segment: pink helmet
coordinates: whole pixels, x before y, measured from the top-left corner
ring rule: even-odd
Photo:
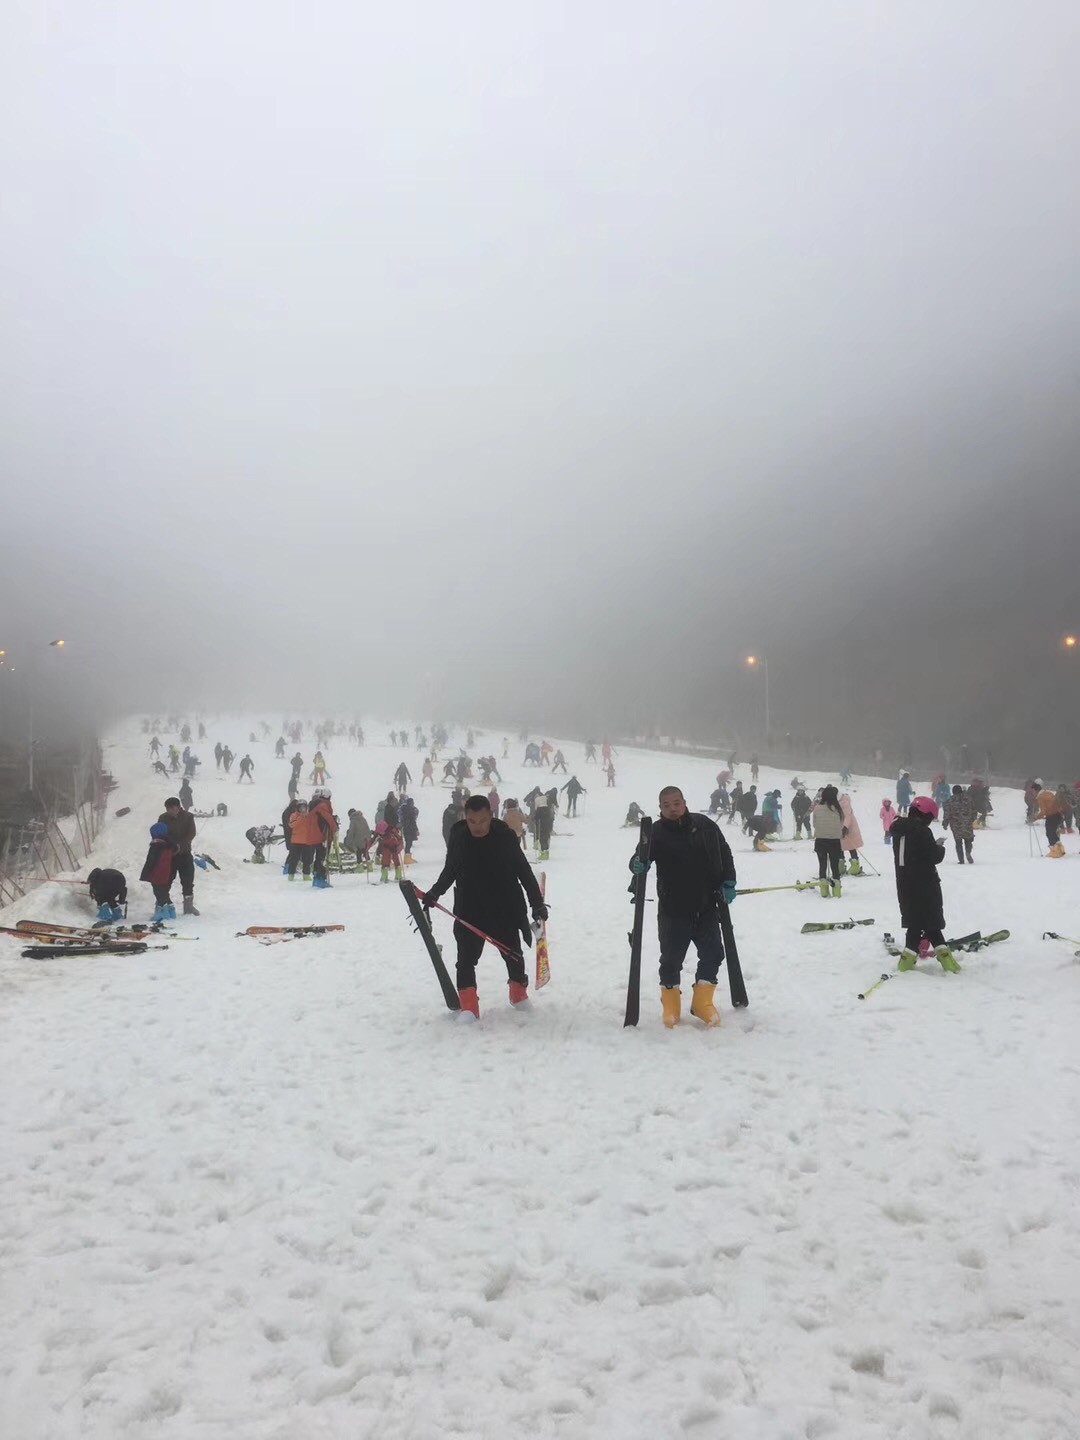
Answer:
[[[384,819],[377,822],[375,829],[377,834],[381,835],[385,834],[389,827]]]
[[[928,796],[918,796],[911,803],[911,809],[928,815],[933,819],[937,819],[939,812],[938,803]]]

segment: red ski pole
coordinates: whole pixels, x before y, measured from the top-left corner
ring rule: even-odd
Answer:
[[[435,908],[441,911],[497,949],[504,954],[520,960],[524,963],[524,958],[519,951],[505,945],[438,902],[428,902],[425,897],[425,893],[414,884],[414,889],[426,909]]]

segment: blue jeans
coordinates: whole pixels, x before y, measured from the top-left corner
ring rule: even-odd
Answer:
[[[661,913],[658,918],[658,929],[661,951],[659,966],[660,986],[671,988],[679,986],[684,960],[690,944],[694,944],[698,957],[696,980],[713,984],[717,983],[720,964],[725,959],[718,915],[714,908],[699,915]]]

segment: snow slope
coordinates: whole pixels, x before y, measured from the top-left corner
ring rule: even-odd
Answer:
[[[708,761],[624,752],[613,791],[573,744],[564,748],[590,793],[578,821],[560,820],[548,869],[553,982],[523,1015],[507,1007],[501,962],[487,951],[480,968],[481,1025],[462,1027],[447,1012],[397,889],[343,876],[321,893],[246,864],[245,827],[280,815],[288,770],[267,744],[242,745],[251,717],[212,725],[211,734],[256,757],[255,787],[204,776],[194,791],[199,809],[226,798],[230,818],[200,822],[200,842],[223,868],[196,878],[201,917],[178,925],[199,940],[133,958],[23,962],[16,941],[0,936],[0,1432],[24,1440],[366,1440],[434,1440],[446,1436],[906,1440],[1074,1440],[1080,1433],[1080,1090],[1077,1083],[1080,965],[1042,929],[1078,933],[1075,839],[1062,863],[1030,857],[1019,795],[998,792],[994,830],[977,836],[975,867],[943,866],[949,934],[1011,927],[1012,941],[969,958],[956,978],[925,965],[856,1000],[888,964],[879,933],[900,927],[877,816],[883,782],[856,781],[855,809],[881,877],[848,881],[842,903],[793,892],[739,898],[733,912],[752,1006],[714,1031],[660,1027],[651,915],[640,1029],[623,1031],[630,833],[619,828],[631,798],[652,809],[660,784],[675,781],[702,807],[712,785]],[[97,857],[132,876],[132,917],[150,913],[148,889],[135,880],[162,797],[135,723],[106,752],[131,816],[107,823]],[[337,811],[359,804],[370,818],[402,754],[382,744],[360,751],[337,743],[328,754]],[[741,884],[779,884],[811,873],[806,843],[758,854],[731,828]],[[250,923],[343,921],[345,934],[266,947],[234,934]],[[3,914],[82,921],[91,913],[80,892],[56,884]],[[417,882],[438,872],[444,789],[422,793]],[[874,929],[801,937],[804,919],[874,916]],[[515,741],[500,793],[521,795],[534,783]]]

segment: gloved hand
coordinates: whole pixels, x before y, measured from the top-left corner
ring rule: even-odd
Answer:
[[[549,907],[545,904],[536,905],[532,910],[532,915],[535,922],[539,925],[547,921],[549,917]]]
[[[630,868],[633,873],[638,876],[646,874],[650,863],[639,856],[635,855],[630,863]]]
[[[194,863],[204,870],[208,870],[208,865],[206,859],[201,855],[195,855],[192,857]]]
[[[722,888],[724,903],[729,906],[733,903],[737,896],[736,882],[733,880],[724,880]]]

